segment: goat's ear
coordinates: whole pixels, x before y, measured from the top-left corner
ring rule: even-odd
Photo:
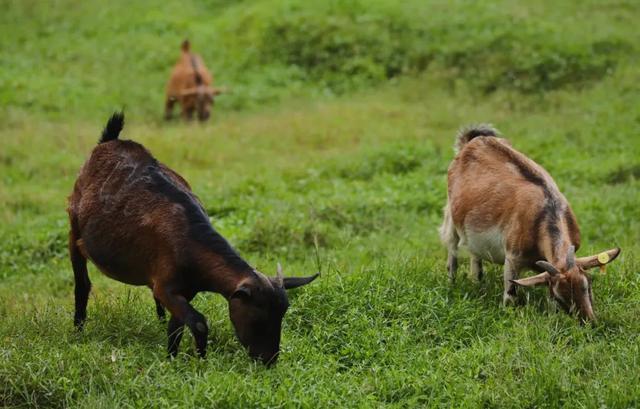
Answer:
[[[621,250],[620,248],[615,248],[613,249],[607,250],[596,255],[589,256],[576,259],[576,263],[585,270],[590,269],[596,267],[603,266],[609,263],[615,259],[620,254]]]
[[[237,288],[233,294],[232,293],[231,299],[236,298],[245,299],[249,299],[251,296],[251,292],[250,288],[245,285],[242,285]]]
[[[531,287],[543,284],[547,284],[549,282],[550,276],[549,272],[545,272],[540,274],[522,279],[512,280],[509,281],[515,284],[524,287]]]
[[[540,260],[535,263],[538,267],[547,272],[548,272],[550,276],[554,276],[560,274],[560,273],[556,268],[555,266],[548,262],[543,260]]]
[[[299,287],[308,284],[316,279],[319,275],[321,274],[317,273],[313,275],[306,277],[287,277],[283,279],[283,287],[286,289],[290,289]]]

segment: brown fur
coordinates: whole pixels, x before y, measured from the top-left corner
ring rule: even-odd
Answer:
[[[176,102],[180,104],[181,110],[181,116],[185,119],[192,119],[194,112],[197,113],[198,119],[203,121],[209,118],[212,105],[213,105],[215,96],[223,92],[221,89],[213,88],[213,78],[199,55],[191,52],[189,41],[185,40],[182,45],[181,50],[181,54],[173,69],[169,80],[166,87],[165,118],[171,119],[174,105]]]
[[[110,121],[102,140],[82,167],[69,200],[68,210],[70,222],[69,247],[76,285],[76,300],[75,325],[81,329],[86,317],[86,307],[91,284],[87,273],[86,260],[91,260],[106,276],[128,284],[149,286],[156,300],[159,315],[164,315],[164,306],[171,314],[168,330],[170,355],[176,356],[184,324],[193,332],[199,355],[205,356],[208,329],[205,318],[189,304],[199,291],[218,292],[229,301],[231,318],[239,338],[252,357],[271,363],[276,361],[279,348],[281,322],[288,305],[285,289],[307,284],[315,277],[275,281],[266,277],[244,261],[226,241],[211,226],[202,205],[181,176],[154,158],[147,149],[135,142],[118,140],[117,135],[122,127],[123,116],[114,115]]]
[[[581,264],[571,260],[567,255],[580,247],[580,231],[572,209],[550,175],[538,164],[513,148],[506,140],[498,137],[498,133],[489,126],[484,125],[477,128],[468,128],[457,138],[456,147],[458,153],[450,165],[448,173],[448,198],[443,225],[440,230],[443,241],[449,248],[449,270],[452,281],[457,267],[457,249],[459,244],[471,241],[472,267],[479,275],[482,259],[505,264],[505,302],[512,300],[516,284],[525,285],[516,280],[519,271],[526,269],[542,270],[537,261],[544,260],[552,264],[561,274],[533,284],[545,283],[564,295],[568,310],[575,306],[585,318],[593,318],[590,298],[571,290],[571,283],[575,286],[584,283],[583,275],[590,282]],[[489,248],[484,254],[476,249]],[[498,242],[500,249],[495,249]]]

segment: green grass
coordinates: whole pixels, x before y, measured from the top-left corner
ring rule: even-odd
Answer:
[[[159,9],[142,2],[83,3],[70,8],[66,2],[7,1],[0,38],[0,204],[0,406],[14,407],[418,407],[635,407],[640,405],[640,258],[640,77],[635,26],[640,10],[636,2],[538,2],[534,5],[503,2],[497,5],[462,2],[376,2],[336,1],[305,7],[300,1],[162,3]],[[205,205],[215,225],[254,266],[271,275],[280,260],[287,274],[302,275],[317,270],[314,242],[318,241],[322,277],[307,287],[290,292],[291,307],[284,320],[281,360],[272,370],[252,363],[235,339],[223,298],[213,294],[197,296],[195,306],[207,316],[211,329],[207,360],[196,359],[192,337],[185,336],[178,360],[165,360],[165,326],[156,320],[150,291],[110,281],[91,266],[92,292],[85,331],[78,334],[72,327],[73,281],[66,249],[66,200],[78,170],[91,151],[110,112],[124,104],[128,108],[124,137],[144,143],[157,157],[187,178]],[[457,127],[478,121],[494,123],[517,148],[545,166],[573,206],[583,233],[581,256],[618,245],[624,250],[605,275],[593,273],[597,325],[581,327],[575,319],[555,312],[542,288],[525,294],[525,307],[501,308],[501,267],[490,265],[486,279],[478,285],[464,278],[451,287],[446,279],[445,252],[436,235],[446,195],[446,172]],[[237,91],[215,107],[213,120],[207,124],[160,123],[163,87],[179,41],[188,34],[220,80]],[[310,65],[307,58],[328,49],[341,58],[338,68],[325,59]],[[396,34],[375,40],[373,32]]]

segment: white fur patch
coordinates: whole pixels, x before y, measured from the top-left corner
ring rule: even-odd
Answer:
[[[495,227],[481,232],[469,229],[465,232],[465,236],[464,240],[470,253],[484,260],[499,264],[503,264],[505,260],[505,250],[504,237],[499,228]]]

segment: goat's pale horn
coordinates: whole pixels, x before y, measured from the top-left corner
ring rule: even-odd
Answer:
[[[277,265],[277,269],[276,282],[278,286],[283,287],[284,287],[284,278],[281,264],[278,261]]]
[[[574,267],[576,262],[575,255],[575,246],[571,245],[568,250],[566,258],[566,263],[567,269]]]
[[[537,261],[535,264],[542,269],[547,272],[552,276],[554,276],[560,274],[560,272],[550,263],[546,261],[542,260],[541,261]]]

